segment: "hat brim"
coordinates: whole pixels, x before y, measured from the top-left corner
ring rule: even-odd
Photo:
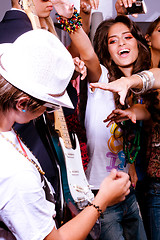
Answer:
[[[36,83],[36,86],[34,86],[34,81],[32,84],[32,89],[31,86],[27,85],[24,86],[23,81],[18,81],[18,85],[17,82],[16,72],[14,76],[9,74],[3,65],[1,58],[3,58],[3,53],[4,55],[6,51],[10,51],[9,50],[12,45],[11,43],[3,43],[5,44],[0,44],[0,74],[10,83],[15,87],[26,93],[31,96],[38,99],[43,101],[54,105],[54,104],[69,108],[74,109],[74,108],[69,96],[68,95],[67,91],[65,90],[62,95],[57,96],[55,97],[50,95],[52,94],[48,93],[47,92],[44,96],[44,90],[43,92],[44,86],[39,85],[39,88]]]

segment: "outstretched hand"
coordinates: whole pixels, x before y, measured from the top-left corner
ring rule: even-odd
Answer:
[[[136,114],[128,108],[128,109],[123,110],[119,109],[117,109],[113,110],[111,114],[107,116],[107,117],[104,121],[104,122],[108,122],[109,121],[109,123],[107,125],[107,127],[111,126],[114,123],[116,123],[128,120],[130,119],[133,123],[136,123]]]
[[[95,88],[99,88],[103,90],[107,90],[113,92],[117,92],[119,94],[120,98],[120,102],[123,106],[124,104],[124,102],[129,88],[129,84],[127,84],[127,78],[121,77],[121,78],[115,81],[111,82],[107,84],[108,83],[90,83],[90,88],[94,89],[93,90],[93,92]],[[125,83],[124,85],[124,81],[126,81]]]

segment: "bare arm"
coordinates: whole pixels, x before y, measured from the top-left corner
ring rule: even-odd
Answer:
[[[129,169],[128,173],[131,179],[131,184],[135,189],[138,179],[135,167],[135,163],[131,163],[133,164],[129,164]]]
[[[99,79],[101,74],[101,69],[98,57],[97,57],[96,53],[95,53],[90,40],[87,35],[83,30],[82,27],[75,32],[70,34],[71,39],[75,47],[76,48],[77,48],[80,54],[80,57],[84,62],[87,68],[87,77],[89,82],[98,82]]]
[[[99,88],[104,90],[108,90],[112,92],[117,92],[120,96],[120,101],[123,106],[124,104],[125,98],[127,93],[130,88],[133,88],[142,89],[143,85],[143,83],[141,79],[138,75],[135,74],[129,77],[123,77],[117,80],[107,84],[103,83],[91,83],[90,86],[92,88]],[[160,88],[160,69],[158,68],[153,68],[149,70],[154,74],[155,80],[153,84],[152,88],[156,88],[154,89]]]
[[[96,221],[99,216],[98,211],[92,206],[88,206],[90,207],[87,207],[79,214],[71,220],[65,224],[57,230],[54,228],[50,234],[44,239],[46,240],[81,240],[85,239],[90,231],[94,225]],[[118,172],[114,169],[111,173],[107,178],[105,178],[100,187],[100,189],[93,202],[96,206],[97,205],[104,211],[108,205],[111,205],[116,203],[125,199],[126,194],[130,193],[129,192],[130,183],[128,174],[122,172]]]
[[[91,16],[91,12],[92,6],[91,8],[90,0],[80,0],[80,15],[82,18],[82,23],[83,23],[82,27],[85,33],[88,35],[90,30]],[[76,57],[80,55],[78,50],[74,43],[71,40],[71,43],[68,48],[69,52],[71,53],[72,57]]]

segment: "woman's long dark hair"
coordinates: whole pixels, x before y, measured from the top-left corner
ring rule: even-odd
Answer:
[[[146,34],[149,34],[147,35],[151,36],[153,32],[159,23],[160,21],[160,15],[157,19],[150,24],[146,32]]]
[[[94,48],[97,55],[99,59],[101,64],[102,64],[108,69],[109,73],[109,81],[113,81],[117,79],[124,75],[123,74],[119,69],[117,65],[111,60],[111,57],[108,50],[108,34],[110,27],[117,23],[122,23],[128,27],[131,33],[136,40],[137,40],[139,53],[138,52],[138,57],[134,64],[133,65],[133,70],[132,74],[136,73],[143,70],[149,69],[150,65],[150,54],[148,45],[146,40],[138,26],[126,16],[121,15],[114,18],[116,19],[111,19],[103,21],[98,27],[95,34],[94,41]]]
[[[109,82],[113,81],[125,75],[122,72],[114,62],[111,58],[110,54],[108,50],[108,34],[110,27],[117,23],[122,23],[128,27],[130,31],[133,36],[137,41],[138,47],[138,56],[137,60],[133,63],[133,69],[132,74],[148,69],[149,69],[151,61],[151,58],[149,48],[146,40],[138,26],[131,20],[126,16],[122,15],[115,17],[115,19],[111,19],[103,21],[98,27],[95,34],[94,40],[93,42],[95,51],[99,59],[101,64],[105,66],[108,70],[108,74]],[[117,107],[120,107],[117,100],[118,96],[119,95],[115,94],[115,99]]]
[[[146,36],[147,35],[151,37],[152,33],[153,33],[157,26],[160,22],[160,15],[157,19],[150,24],[146,32]],[[159,61],[158,67],[160,67],[160,63]]]
[[[122,15],[121,15],[112,20],[112,18],[101,22],[97,29],[95,34],[93,43],[94,47],[94,49],[98,57],[101,64],[105,66],[108,70],[108,77],[110,82],[115,80],[125,75],[122,72],[118,67],[111,59],[111,57],[108,50],[108,34],[110,27],[117,23],[122,23],[126,25],[129,29],[134,38],[137,40],[138,46],[138,50],[139,50],[137,59],[133,64],[133,69],[132,74],[134,74],[140,71],[149,69],[150,67],[151,61],[151,57],[148,44],[142,32],[136,24],[126,16]],[[80,107],[82,115],[82,123],[83,121],[85,112],[84,107],[85,103],[84,102],[84,97],[85,93],[83,96],[84,91],[82,91],[81,97],[83,100],[83,104],[81,101]],[[114,94],[115,98],[115,102],[117,107],[122,108],[122,107],[119,103],[119,98],[118,94]]]

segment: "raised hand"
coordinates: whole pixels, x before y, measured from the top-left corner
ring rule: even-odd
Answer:
[[[90,0],[90,4],[92,9],[98,9],[99,4],[99,0]]]
[[[92,7],[90,1],[91,0],[81,0],[80,3],[80,16],[82,13],[89,14],[91,13],[91,9]]]
[[[75,70],[81,74],[82,76],[81,75],[81,80],[84,80],[87,74],[87,69],[84,63],[79,57],[77,57],[73,58],[73,59],[75,66]]]
[[[71,18],[73,14],[74,10],[74,4],[70,2],[67,0],[52,0],[53,5],[57,13],[61,16],[67,18]]]
[[[115,4],[116,12],[117,10],[117,15],[122,14],[126,14],[127,11],[126,8],[131,7],[133,6],[131,5],[137,1],[135,0],[117,0]],[[134,17],[135,17],[139,16],[136,14],[131,15]]]

